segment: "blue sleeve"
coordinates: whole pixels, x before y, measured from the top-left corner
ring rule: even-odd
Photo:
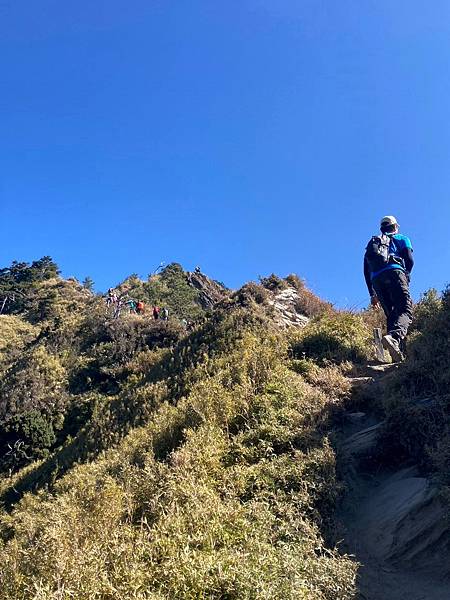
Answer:
[[[411,242],[409,238],[405,236],[403,236],[403,241],[405,250],[406,249],[411,249],[412,251],[412,246]]]
[[[408,237],[401,234],[398,234],[394,236],[394,240],[398,243],[398,249],[401,253],[406,250],[412,250],[412,245],[410,240]]]
[[[409,238],[405,236],[401,236],[399,240],[401,243],[400,255],[403,259],[405,264],[406,271],[409,275],[414,267],[414,262],[412,246],[411,242]]]

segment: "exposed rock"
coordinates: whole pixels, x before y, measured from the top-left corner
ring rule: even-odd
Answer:
[[[386,480],[378,487],[377,492],[371,499],[366,512],[366,523],[373,552],[379,554],[380,558],[389,559],[394,565],[433,572],[448,576],[450,572],[450,529],[445,509],[438,496],[437,489],[431,485],[428,479],[419,476],[414,468],[402,470]]]
[[[388,476],[381,475],[367,487],[357,505],[353,510],[352,522],[360,538],[364,539],[364,553],[374,558],[381,564],[388,564],[395,569],[409,569],[417,572],[426,571],[429,575],[434,572],[444,578],[450,574],[450,527],[446,517],[446,511],[437,491],[426,478],[419,476],[416,467],[409,467]]]
[[[187,272],[187,280],[190,285],[199,291],[199,301],[202,308],[207,309],[211,308],[228,296],[228,291],[224,286],[205,275],[198,270],[193,271],[195,272]]]
[[[344,528],[342,551],[352,554],[359,563],[357,600],[448,600],[450,596],[450,523],[447,517],[447,510],[436,487],[413,466],[398,468],[393,472],[377,461],[374,452],[382,423],[369,423],[375,416],[367,413],[347,413],[343,432],[348,434],[339,445],[339,467],[345,478],[348,491],[339,514]],[[359,393],[360,388],[373,392],[375,386],[379,386],[378,393],[382,395],[382,387],[396,369],[395,365],[370,365],[363,372],[363,377],[356,378],[353,390]],[[433,400],[425,397],[420,403],[427,405]]]
[[[298,291],[293,287],[289,287],[273,294],[273,298],[269,299],[269,305],[273,308],[275,316],[274,319],[281,327],[304,327],[309,322],[309,318],[299,313],[297,309],[300,299]]]
[[[353,388],[359,387],[366,386],[369,384],[374,383],[375,379],[373,377],[367,376],[369,377],[354,377],[350,378],[350,382]]]
[[[353,423],[356,423],[361,421],[366,415],[366,413],[362,412],[355,412],[353,413],[347,413],[346,416],[347,420],[348,420]]]
[[[382,423],[377,423],[354,434],[345,441],[342,447],[342,451],[347,458],[354,458],[369,455],[376,445],[378,435],[381,429]]]
[[[385,363],[383,364],[368,364],[364,366],[359,368],[360,374],[362,376],[383,377],[390,372],[395,372],[399,367],[399,363]]]

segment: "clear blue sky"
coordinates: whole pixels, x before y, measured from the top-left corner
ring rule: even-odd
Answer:
[[[342,306],[362,306],[367,296],[361,272],[362,250],[384,214],[395,214],[415,247],[414,296],[432,286],[441,289],[449,280],[450,253],[450,3],[446,0],[241,0],[235,1],[87,0],[0,0],[0,209],[1,266],[50,254],[60,265],[65,276],[92,277],[101,291],[133,272],[145,277],[161,261],[180,261],[187,269],[199,264],[205,272],[233,287],[264,274],[298,272],[316,292]]]

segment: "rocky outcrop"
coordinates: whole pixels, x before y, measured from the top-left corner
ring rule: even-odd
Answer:
[[[230,294],[224,286],[205,275],[198,270],[187,273],[187,280],[189,284],[199,292],[199,302],[203,309],[208,309],[212,308],[217,304],[226,298]]]
[[[300,299],[299,291],[294,287],[289,285],[283,289],[277,290],[262,288],[264,295],[263,303],[268,310],[272,319],[282,328],[293,327],[303,328],[309,321],[309,318],[299,311]],[[211,309],[225,299],[230,297],[231,292],[220,283],[211,279],[199,270],[186,273],[187,280],[190,285],[198,291],[199,295],[199,302],[203,309]],[[243,291],[249,286],[244,286]],[[262,287],[255,284],[254,287]]]
[[[285,289],[276,292],[272,292],[272,298],[270,298],[268,302],[274,313],[274,319],[282,328],[291,327],[303,327],[309,322],[309,318],[302,314],[300,314],[297,308],[300,300],[299,293],[294,287],[289,286]]]

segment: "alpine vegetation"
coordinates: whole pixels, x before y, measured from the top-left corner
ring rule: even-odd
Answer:
[[[143,280],[133,275],[101,297],[75,279],[63,280],[49,257],[31,264],[15,263],[0,272],[0,482],[0,587],[2,600],[121,599],[352,600],[357,586],[358,562],[340,547],[339,506],[346,491],[346,479],[339,462],[339,437],[344,417],[361,400],[354,395],[350,378],[372,358],[371,313],[355,314],[339,311],[317,297],[294,275],[283,280],[273,275],[233,292],[197,270],[190,274],[174,263]],[[384,409],[371,399],[374,410],[386,411],[385,439],[399,446],[404,456],[410,454],[416,414],[394,402],[399,387],[431,394],[444,384],[444,368],[419,384],[422,367],[431,367],[425,351],[429,337],[446,315],[446,297],[429,296],[420,307],[411,358],[391,381],[389,403]],[[448,432],[442,427],[433,432],[433,448],[426,461],[438,473],[445,473]],[[397,439],[390,434],[400,414],[412,425]]]

